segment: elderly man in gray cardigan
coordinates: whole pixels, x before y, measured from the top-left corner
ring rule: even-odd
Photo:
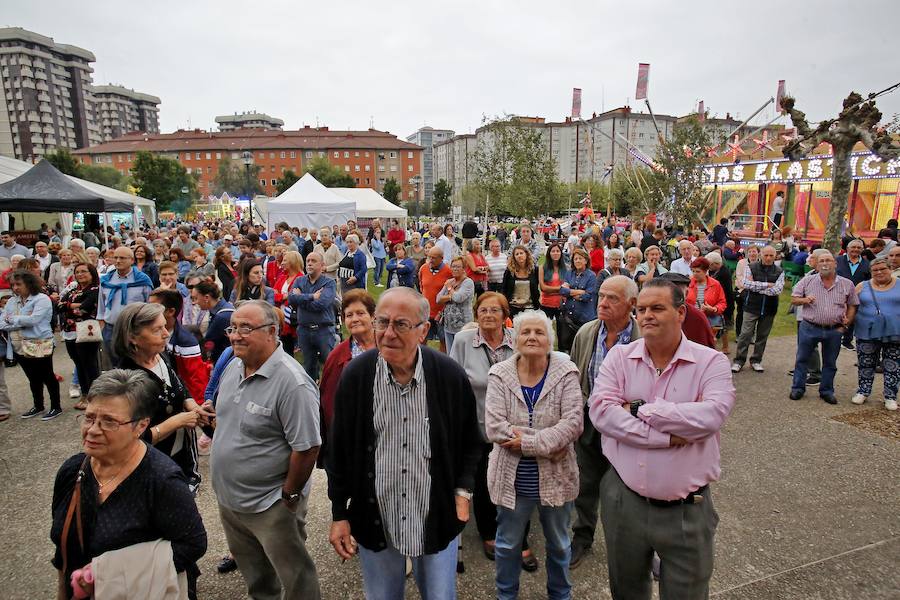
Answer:
[[[488,486],[492,501],[498,506],[495,554],[497,598],[501,600],[515,599],[518,595],[521,561],[520,552],[523,531],[536,508],[546,540],[548,598],[565,599],[571,598],[569,524],[573,501],[578,494],[579,476],[574,444],[583,429],[583,413],[578,370],[565,354],[553,352],[553,330],[551,322],[543,312],[526,310],[515,317],[516,355],[490,368],[485,406],[485,424],[488,437],[494,444],[488,467]]]

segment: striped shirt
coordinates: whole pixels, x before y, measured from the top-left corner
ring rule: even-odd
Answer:
[[[431,479],[430,474],[431,445],[426,390],[421,354],[418,350],[413,378],[404,386],[396,382],[385,359],[379,355],[376,366],[373,414],[376,440],[375,457],[375,482],[376,494],[386,536],[390,544],[402,554],[411,557],[424,555],[425,545],[425,525],[430,504]]]
[[[502,252],[495,257],[490,253],[484,255],[488,265],[488,282],[493,283],[502,283],[505,270],[507,266],[508,260],[507,256]]]
[[[837,274],[831,286],[826,288],[820,275],[816,274],[802,278],[792,291],[792,297],[812,297],[816,300],[811,304],[803,305],[802,319],[815,325],[826,326],[836,325],[842,323],[849,307],[858,305],[859,301],[852,281]]]
[[[522,456],[519,460],[516,473],[515,486],[517,496],[532,499],[540,499],[539,470],[535,457]],[[533,427],[533,415],[535,405],[539,398],[545,382],[547,375],[546,371],[541,380],[534,387],[521,386],[522,393],[528,410],[529,420],[529,428]]]

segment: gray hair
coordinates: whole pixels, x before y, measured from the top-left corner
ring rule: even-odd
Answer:
[[[890,268],[890,260],[886,257],[874,258],[869,264],[870,269],[877,265],[883,264],[889,268]]]
[[[625,252],[625,256],[634,255],[635,253],[638,257],[638,261],[643,260],[643,252],[637,247],[633,246],[628,248]]]
[[[360,242],[359,237],[355,234],[349,234],[344,241],[347,242],[352,241],[357,244],[361,243]]]
[[[606,251],[606,258],[618,258],[624,260],[625,253],[619,248],[612,248]]]
[[[722,255],[714,251],[707,254],[705,258],[711,263],[722,265],[723,261]]]
[[[379,306],[385,299],[397,294],[405,294],[418,305],[418,318],[422,321],[429,321],[430,307],[428,300],[419,292],[415,289],[403,286],[388,289],[382,293],[378,301]]]
[[[319,232],[323,239],[326,238],[330,240],[331,239],[333,234],[331,229],[327,227],[322,227]]]
[[[249,300],[241,301],[235,304],[235,309],[240,309],[249,306],[257,307],[264,313],[266,322],[270,323],[278,329],[281,321],[279,314],[279,309],[275,308],[274,306],[263,300],[255,299],[257,300]]]
[[[858,244],[864,248],[865,248],[865,244],[862,240],[858,238],[854,238],[848,242],[847,247],[848,247],[852,244]]]
[[[814,257],[817,259],[826,254],[831,255],[833,254],[828,250],[824,248],[818,248],[814,250],[813,251],[810,256]]]
[[[637,283],[629,277],[622,275],[615,275],[605,279],[603,283],[610,282],[621,285],[626,297],[626,301],[637,298],[639,291]]]
[[[139,370],[113,369],[101,374],[93,383],[85,398],[88,404],[97,399],[104,398],[123,397],[130,406],[131,419],[136,420],[153,417],[156,409],[156,400],[149,391],[153,388],[151,378],[144,372]]]
[[[539,321],[545,326],[549,340],[550,350],[552,352],[555,340],[554,331],[550,318],[542,310],[536,310],[531,309],[518,313],[513,320],[513,328],[515,333],[515,337],[518,338],[523,323],[533,321]]]
[[[135,347],[131,340],[131,338],[147,327],[160,316],[164,314],[165,308],[162,304],[148,303],[133,303],[125,307],[120,313],[116,321],[113,332],[112,341],[114,353],[120,357],[134,357]]]

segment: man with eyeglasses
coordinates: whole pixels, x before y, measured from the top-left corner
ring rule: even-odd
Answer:
[[[306,547],[306,516],[311,475],[321,443],[319,431],[319,395],[316,385],[299,364],[280,347],[277,309],[262,300],[251,300],[243,303],[233,314],[227,332],[235,358],[225,369],[221,377],[216,405],[216,434],[210,457],[210,474],[229,548],[246,583],[248,597],[263,599],[294,598],[317,600],[321,594],[315,565]]]
[[[377,348],[355,358],[344,369],[335,398],[335,415],[326,465],[333,520],[329,541],[344,561],[359,553],[366,598],[404,598],[406,557],[410,557],[421,596],[433,600],[456,599],[457,538],[468,520],[474,477],[481,450],[474,395],[464,370],[452,359],[423,345],[429,328],[429,302],[412,288],[398,287],[384,291],[376,307],[374,323]]]
[[[606,355],[616,345],[629,343],[641,337],[638,325],[632,315],[638,293],[637,284],[629,277],[622,275],[607,277],[598,291],[597,319],[588,322],[579,328],[572,345],[571,358],[579,369],[582,392],[585,404],[584,417],[584,429],[575,449],[580,475],[579,495],[575,501],[576,518],[573,527],[573,536],[570,568],[574,569],[591,549],[598,520],[598,509],[600,498],[600,481],[609,465],[600,448],[599,435],[590,420],[588,403],[597,374]]]

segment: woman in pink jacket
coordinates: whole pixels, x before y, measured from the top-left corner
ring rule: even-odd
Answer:
[[[498,508],[495,550],[497,598],[503,600],[517,598],[521,568],[521,544],[523,532],[536,508],[546,540],[547,589],[549,598],[571,598],[571,581],[569,575],[570,546],[569,525],[573,502],[579,492],[579,476],[574,446],[583,429],[583,407],[577,368],[564,353],[553,352],[553,330],[551,322],[542,311],[528,310],[517,315],[513,322],[516,335],[516,354],[490,368],[485,407],[485,423],[488,439],[495,444],[489,459],[487,479],[491,500]]]

